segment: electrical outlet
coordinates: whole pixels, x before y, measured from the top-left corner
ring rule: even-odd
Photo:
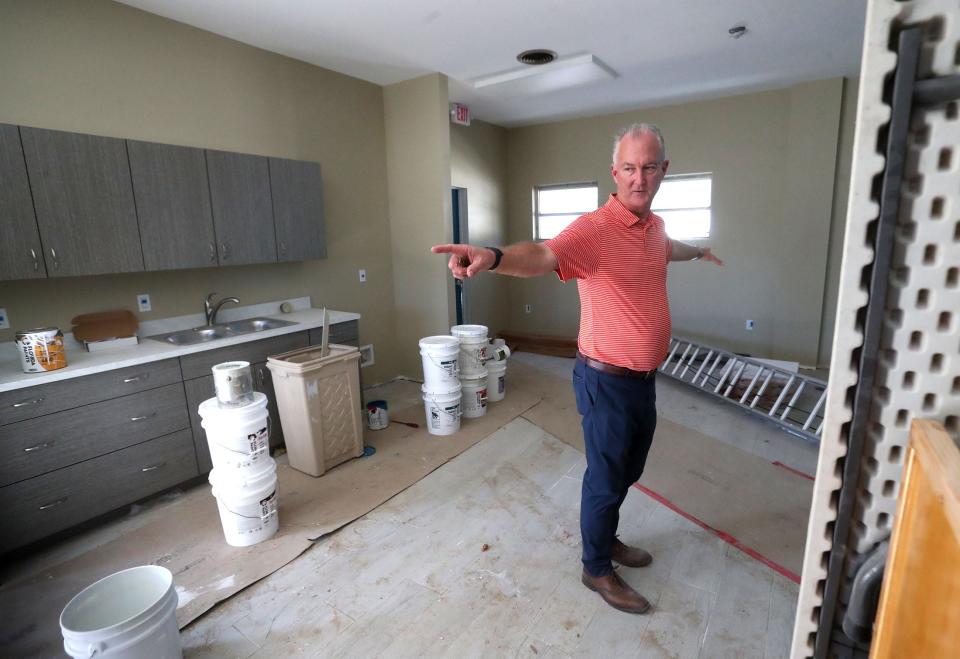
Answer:
[[[359,272],[359,278],[360,282],[366,282],[367,278],[366,272],[365,269],[360,269]]]
[[[755,321],[751,319],[747,319],[745,323],[745,329],[748,330],[754,330],[755,326]]]
[[[137,297],[138,309],[142,312],[146,312],[151,311],[151,303],[149,294],[138,294]]]
[[[359,347],[360,357],[360,367],[366,367],[374,364],[374,348],[372,344],[370,344]]]
[[[532,313],[532,304],[525,304],[524,307],[524,313],[528,314]]]
[[[8,317],[4,308],[0,308],[0,329],[8,329],[10,326]]]

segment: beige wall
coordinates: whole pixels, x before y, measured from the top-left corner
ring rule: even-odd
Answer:
[[[506,202],[507,188],[506,129],[480,121],[473,121],[470,126],[451,125],[451,185],[467,189],[468,242],[480,245],[502,245],[506,240]],[[487,325],[491,337],[506,327],[509,316],[507,281],[504,277],[484,275],[464,281],[467,310],[465,322]]]
[[[362,313],[361,342],[376,344],[376,364],[363,374],[372,382],[397,373],[394,355],[393,273],[387,212],[383,88],[117,4],[100,0],[22,1],[0,1],[0,122],[316,161],[323,166],[329,259],[313,262],[0,283],[0,307],[6,308],[14,329],[55,324],[68,329],[70,318],[79,313],[115,308],[135,309],[135,295],[142,292],[151,294],[153,311],[139,315],[143,320],[199,312],[204,295],[215,290],[251,303],[291,296],[311,295],[315,305]],[[366,268],[369,282],[360,284],[357,269]],[[13,339],[13,330],[0,331],[0,341]]]
[[[859,79],[844,79],[843,96],[838,140],[839,144],[838,150],[829,242],[823,304],[818,365],[828,368],[830,364],[836,316],[839,283],[850,181]]]
[[[656,122],[665,132],[671,174],[712,171],[714,180],[712,237],[707,243],[728,263],[722,270],[706,263],[674,263],[670,269],[670,296],[675,333],[736,351],[815,364],[818,358],[837,155],[837,130],[840,123],[842,80],[832,79],[749,95],[517,128],[508,131],[508,237],[511,242],[532,239],[531,191],[536,184],[598,180],[602,204],[613,189],[609,168],[613,135],[619,127],[635,121]],[[510,329],[572,337],[577,333],[579,307],[576,286],[550,277],[510,281]],[[745,330],[745,319],[756,320],[754,331]],[[525,303],[533,304],[533,314],[522,313]]]
[[[394,302],[396,340],[394,344],[399,372],[410,377],[422,377],[418,340],[424,336],[448,333],[449,310],[453,286],[443,258],[430,252],[431,245],[449,242],[452,236],[450,188],[450,141],[447,78],[437,73],[384,87],[384,107],[386,130],[387,185],[392,242]]]

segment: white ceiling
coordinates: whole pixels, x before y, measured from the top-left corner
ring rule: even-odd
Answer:
[[[124,4],[383,86],[438,71],[450,77],[450,100],[468,104],[474,117],[506,127],[786,86],[799,81],[858,74],[863,35],[866,0],[524,0],[392,0],[121,0]],[[531,48],[548,48],[562,57],[589,52],[617,73],[616,79],[550,92],[508,97],[494,88],[474,90],[468,80],[518,67],[516,54]],[[729,37],[728,28],[744,23],[749,31],[739,39]]]

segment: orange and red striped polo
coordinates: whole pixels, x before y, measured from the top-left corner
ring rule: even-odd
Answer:
[[[672,247],[665,231],[663,219],[651,212],[643,222],[631,212],[612,194],[604,206],[575,220],[556,237],[544,243],[556,256],[560,266],[555,270],[562,281],[577,279],[581,308],[578,346],[581,353],[603,362],[641,371],[653,370],[665,359],[671,336],[671,322],[667,291],[667,269]]]

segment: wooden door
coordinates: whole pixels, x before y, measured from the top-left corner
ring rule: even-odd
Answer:
[[[217,240],[220,265],[236,265],[273,262],[277,262],[277,255],[267,157],[208,150],[206,154],[214,223]]]
[[[269,163],[272,199],[279,261],[300,261],[326,258],[325,228],[321,170],[319,163],[275,158],[270,158]]]
[[[3,227],[3,238],[0,242],[0,280],[43,278],[47,276],[40,237],[32,201],[18,126],[0,123],[0,221]]]

